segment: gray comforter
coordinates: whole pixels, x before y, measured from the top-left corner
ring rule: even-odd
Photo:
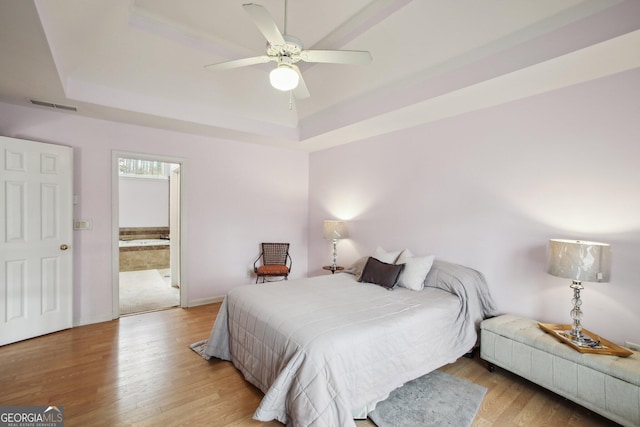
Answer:
[[[232,361],[247,379],[266,394],[254,415],[255,419],[265,421],[276,419],[288,425],[299,426],[354,426],[353,418],[363,418],[394,389],[443,365],[454,361],[473,347],[477,341],[476,326],[484,318],[494,314],[494,307],[482,274],[465,267],[436,261],[425,281],[425,289],[418,292],[400,288],[390,291],[376,285],[360,283],[350,274],[325,275],[313,278],[239,287],[229,292],[222,304],[209,339],[205,353],[209,356]]]

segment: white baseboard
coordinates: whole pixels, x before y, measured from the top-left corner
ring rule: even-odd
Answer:
[[[110,316],[99,316],[101,317],[89,318],[91,319],[84,318],[78,319],[74,319],[73,323],[73,327],[83,326],[96,323],[100,323],[115,320]]]
[[[225,296],[220,296],[222,297],[213,297],[198,299],[193,300],[189,301],[187,306],[184,307],[192,307],[215,303],[223,301],[224,297]]]

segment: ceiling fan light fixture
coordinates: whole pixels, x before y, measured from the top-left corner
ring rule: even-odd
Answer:
[[[279,64],[278,67],[271,71],[269,76],[271,85],[275,88],[282,91],[289,91],[294,89],[298,86],[299,80],[299,75],[290,65],[286,64]]]

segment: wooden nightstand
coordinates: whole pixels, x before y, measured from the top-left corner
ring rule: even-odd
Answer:
[[[344,267],[340,266],[332,267],[334,266],[323,266],[322,268],[325,270],[331,271],[332,275],[333,274],[337,271],[341,271],[344,270]]]

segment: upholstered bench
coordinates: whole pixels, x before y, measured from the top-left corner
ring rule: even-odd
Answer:
[[[635,352],[630,356],[624,357],[596,354],[584,354],[561,342],[556,338],[540,329],[536,321],[507,314],[485,320],[481,324],[480,356],[486,361],[501,367],[527,379],[612,420],[625,426],[640,426],[640,353]]]

